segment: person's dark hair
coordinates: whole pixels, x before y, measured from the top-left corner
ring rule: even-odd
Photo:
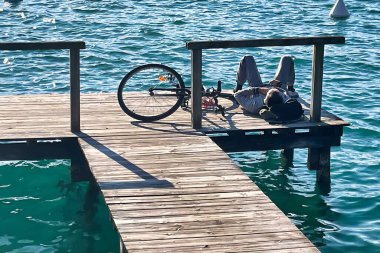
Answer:
[[[266,106],[270,108],[271,107],[274,105],[279,104],[283,104],[284,102],[282,97],[279,91],[280,90],[274,89],[270,89],[267,93],[265,98],[264,100],[264,104],[265,102]]]

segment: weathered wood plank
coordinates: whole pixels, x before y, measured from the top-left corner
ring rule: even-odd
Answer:
[[[309,37],[287,38],[258,39],[246,40],[231,40],[209,41],[195,41],[187,42],[186,45],[187,49],[195,50],[204,49],[229,48],[259,47],[285,46],[310,45],[338,44],[345,44],[345,37],[339,36],[322,36],[320,37]]]
[[[249,235],[239,235],[227,236],[213,237],[212,235],[207,237],[201,237],[196,240],[192,238],[181,239],[177,239],[159,240],[159,244],[156,240],[150,241],[145,241],[142,243],[138,241],[134,242],[128,242],[128,247],[127,248],[132,250],[137,249],[155,249],[159,251],[162,249],[167,249],[181,247],[189,247],[193,246],[208,247],[212,247],[215,245],[249,243],[251,243],[253,250],[256,244],[264,243],[268,244],[268,242],[279,245],[285,245],[291,241],[298,242],[297,240],[301,240],[303,236],[300,232],[296,233],[292,232],[284,232],[278,233],[274,232],[272,233],[263,235],[259,234],[255,236]]]
[[[58,41],[54,42],[0,42],[0,50],[44,50],[63,49],[85,49],[85,42],[81,41]]]
[[[247,252],[251,253],[254,247],[254,252],[265,252],[288,253],[311,253],[320,252],[315,248],[305,243],[291,243],[287,242],[287,244],[272,244],[264,243],[256,244],[252,248],[252,245],[248,243],[231,244],[227,245],[226,244],[218,245],[214,245],[211,247],[207,245],[203,245],[203,247],[198,246],[188,247],[180,247],[176,248],[160,249],[160,252],[164,253],[168,253],[183,252],[183,253],[204,252],[212,253],[219,252],[230,252],[228,253],[237,252]],[[135,249],[131,252],[136,253],[142,252],[145,253],[156,253],[157,251],[153,249]]]

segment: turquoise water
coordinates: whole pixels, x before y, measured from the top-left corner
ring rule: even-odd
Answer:
[[[118,252],[119,242],[118,235],[109,220],[108,210],[102,197],[92,188],[88,182],[71,183],[70,172],[70,160],[43,160],[41,161],[26,161],[0,162],[0,218],[0,252],[31,252],[35,253],[66,252],[78,253],[83,252]]]
[[[236,162],[274,201],[313,242],[323,252],[380,252],[380,124],[379,119],[380,109],[380,0],[346,0],[351,17],[345,20],[334,20],[327,17],[334,1],[289,1],[250,0],[244,1],[217,0],[119,1],[114,0],[94,1],[75,0],[71,1],[56,1],[36,0],[32,1],[5,1],[0,4],[0,41],[81,40],[86,41],[87,49],[81,52],[81,83],[83,92],[115,92],[122,77],[135,66],[145,63],[160,63],[167,64],[183,74],[185,82],[189,84],[190,70],[190,53],[185,47],[185,42],[194,40],[230,39],[339,35],[346,37],[346,45],[326,46],[324,68],[324,94],[322,106],[352,124],[345,129],[341,147],[332,148],[332,191],[328,194],[321,193],[315,185],[315,173],[306,169],[306,150],[296,150],[294,164],[284,164],[278,151],[230,154]],[[28,52],[2,52],[0,54],[0,94],[68,92],[68,51]],[[243,54],[254,54],[264,81],[273,77],[278,60],[282,54],[294,55],[296,66],[296,89],[306,100],[310,94],[311,60],[311,46],[283,48],[205,50],[203,56],[203,72],[205,85],[215,84],[218,79],[222,80],[225,88],[232,88],[237,64]]]

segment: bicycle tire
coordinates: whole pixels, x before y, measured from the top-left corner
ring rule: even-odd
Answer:
[[[184,100],[185,92],[185,86],[182,78],[175,70],[165,65],[159,64],[146,64],[137,67],[124,76],[119,85],[118,90],[118,101],[120,106],[125,113],[135,119],[147,122],[156,121],[168,117],[176,111]]]

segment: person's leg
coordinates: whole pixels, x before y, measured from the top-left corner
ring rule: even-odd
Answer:
[[[294,88],[295,76],[295,71],[294,62],[291,56],[283,56],[280,61],[275,75],[274,79],[278,80],[283,84],[279,87],[283,89],[284,89],[290,97],[295,98],[299,97],[297,92],[296,92]]]
[[[263,86],[263,85],[257,66],[253,56],[244,56],[241,60],[237,71],[236,78],[236,86],[234,90],[235,92],[242,89],[243,84],[247,81],[248,81],[248,85],[252,87],[258,87]]]
[[[262,94],[254,94],[253,88],[252,87],[247,89],[241,90],[235,93],[234,96],[237,102],[247,111],[254,114],[258,114],[260,109],[264,106],[264,97],[266,97]]]
[[[286,87],[293,87],[295,80],[295,75],[294,62],[291,56],[282,56],[282,57],[279,63],[274,79],[279,80],[282,84],[281,88],[286,89],[288,88]]]

